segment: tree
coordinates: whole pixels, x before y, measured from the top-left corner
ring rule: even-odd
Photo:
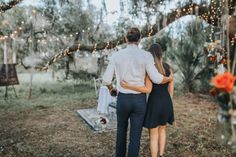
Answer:
[[[180,8],[171,12],[164,16],[167,17],[167,21],[166,23],[167,25],[173,22],[179,18],[185,16],[189,14],[196,14],[196,10],[194,8],[198,7],[199,8],[198,11],[199,17],[203,19],[210,24],[215,25],[217,25],[218,24],[212,21],[217,21],[220,16],[206,16],[209,12],[209,8],[211,8],[211,6],[210,4],[208,9],[208,6],[207,8],[205,3],[200,4],[192,3],[191,2],[186,4]],[[96,43],[96,50],[102,50],[106,48],[109,49],[111,49],[117,46],[118,45],[125,43],[124,36],[121,36],[116,39],[115,39],[108,42],[102,42]],[[159,26],[161,30],[163,28],[167,26],[162,24],[163,22],[162,20],[158,20],[159,23],[152,26],[145,26],[141,29],[142,31],[142,36],[143,38],[151,35],[151,36],[155,34],[159,31],[158,26]],[[92,45],[80,43],[78,43],[70,47],[64,51],[66,54],[66,51],[71,52],[77,51],[77,50],[93,52],[95,47],[94,43],[93,45]],[[233,13],[232,8],[230,11],[231,15]],[[79,48],[78,49],[78,44],[79,44]],[[213,11],[214,10],[210,11],[213,12]],[[54,59],[53,57],[52,60]]]
[[[190,22],[186,27],[186,32],[182,35],[180,40],[177,42],[175,46],[168,50],[168,57],[177,65],[178,69],[177,69],[179,74],[180,72],[182,79],[183,86],[188,92],[192,92],[196,89],[195,86],[195,81],[199,79],[204,80],[204,75],[206,71],[208,68],[206,55],[204,53],[204,45],[207,39],[207,36],[204,25],[202,22],[197,20],[197,21]],[[211,75],[207,75],[207,82],[208,80]]]
[[[48,61],[47,65],[51,65],[55,60],[58,56],[65,57],[69,54],[78,50],[82,51],[86,51],[93,52],[96,50],[111,49],[125,42],[124,37],[122,33],[114,39],[109,38],[109,33],[106,35],[100,32],[99,36],[97,30],[101,28],[102,19],[103,11],[93,11],[95,10],[91,4],[87,1],[90,9],[85,10],[81,7],[84,5],[82,0],[79,1],[71,0],[70,1],[66,0],[55,1],[44,0],[45,6],[46,4],[46,9],[41,8],[42,14],[46,17],[49,22],[49,26],[44,29],[41,34],[46,34],[51,37],[56,37],[52,40],[58,39],[57,43],[59,42],[57,51],[58,49],[65,49],[61,54],[55,55]],[[145,37],[155,35],[158,31],[179,18],[189,14],[197,15],[203,19],[207,22],[212,25],[217,25],[215,21],[219,20],[223,13],[217,11],[217,15],[215,15],[216,9],[224,10],[223,4],[221,7],[219,3],[210,2],[208,5],[207,2],[203,1],[199,4],[193,3],[193,1],[186,1],[179,5],[178,9],[172,11],[166,15],[161,14],[158,10],[160,5],[168,2],[169,1],[155,0],[151,1],[147,0],[143,1],[137,0],[133,0],[129,3],[131,12],[134,16],[133,12],[138,12],[138,14],[147,14],[147,23],[149,23],[148,16],[153,16],[154,13],[156,16],[160,16],[160,19],[155,22],[157,23],[153,25],[147,24],[142,29],[142,37]],[[229,1],[229,14],[233,14],[234,11],[235,1]],[[64,39],[62,34],[70,34],[74,37]],[[163,19],[167,18],[166,24],[163,25]],[[41,44],[35,43],[35,50],[37,50],[37,46]],[[98,14],[100,18],[97,15],[95,20],[91,17]],[[99,21],[97,23],[97,27],[92,27],[96,24],[94,21]],[[105,11],[106,9],[106,5],[103,5]],[[143,7],[147,9],[142,10]],[[90,28],[88,25],[92,25]],[[102,36],[104,38],[100,40]],[[37,40],[33,40],[34,43]],[[49,37],[45,38],[48,40]],[[38,9],[39,13],[41,11]],[[47,69],[48,67],[43,68]],[[121,0],[121,4],[123,1]],[[89,32],[87,29],[89,28]],[[36,34],[40,34],[40,32]],[[88,15],[91,14],[92,16]]]

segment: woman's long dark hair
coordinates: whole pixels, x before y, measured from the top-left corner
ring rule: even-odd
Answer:
[[[152,44],[149,49],[148,51],[151,53],[154,59],[155,63],[155,65],[157,69],[161,74],[166,75],[166,72],[163,66],[162,51],[161,45],[157,43],[153,44]]]

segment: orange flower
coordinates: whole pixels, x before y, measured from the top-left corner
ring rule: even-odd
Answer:
[[[229,93],[233,91],[234,85],[234,83],[236,79],[236,77],[234,77],[231,73],[227,72],[223,73],[225,74],[219,74],[212,79],[212,83],[213,83],[215,87],[221,90]]]

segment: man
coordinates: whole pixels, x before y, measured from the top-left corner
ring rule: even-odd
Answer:
[[[161,84],[166,83],[173,80],[173,75],[168,76],[170,77],[165,77],[158,72],[154,64],[154,60],[151,53],[145,51],[138,48],[138,44],[141,36],[140,32],[138,28],[132,28],[128,30],[126,37],[127,47],[124,49],[120,50],[114,54],[112,56],[103,77],[103,81],[107,84],[109,91],[112,93],[114,90],[111,83],[115,72],[117,84],[117,89],[119,92],[117,99],[117,125],[116,148],[116,157],[126,157],[126,142],[127,136],[128,120],[130,120],[130,139],[128,149],[128,157],[137,157],[139,153],[140,141],[142,131],[142,127],[145,114],[146,110],[146,94],[131,90],[122,88],[120,82],[124,80],[130,84],[138,86],[145,86],[145,77],[147,73],[153,83]]]

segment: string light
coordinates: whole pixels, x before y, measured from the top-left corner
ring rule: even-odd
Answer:
[[[15,39],[20,33],[22,29],[22,27],[19,27],[19,28],[13,31],[12,32],[11,34],[3,36],[0,36],[0,41],[3,41],[11,39]]]
[[[148,37],[150,37],[153,32],[153,28],[152,25],[149,33],[148,32]]]
[[[115,47],[117,48],[118,44],[119,46],[120,41],[118,40]]]
[[[207,12],[203,13],[199,16],[198,16],[198,12],[199,6],[194,4],[192,4],[182,10],[181,9],[177,9],[176,12],[176,18],[180,17],[182,13],[182,15],[192,14],[194,9],[195,9],[195,12],[196,16],[197,16],[207,21],[210,20],[212,25],[215,24],[215,19],[219,19],[219,18],[216,13],[216,9],[217,10],[215,7],[211,7],[211,10]],[[213,41],[212,36],[214,32],[214,28],[215,27],[211,26],[211,34],[209,36],[210,40]],[[97,44],[94,44],[92,52],[93,52],[97,50]],[[151,36],[153,32],[153,28],[151,26],[151,30],[148,34],[148,36]],[[110,42],[107,42],[107,43],[104,49],[106,49],[110,46]],[[55,61],[59,58],[63,56],[61,55],[58,56],[60,57],[54,57],[54,61]],[[119,39],[116,44],[115,49],[120,43]],[[79,43],[78,46],[77,50],[79,51],[80,45]],[[216,3],[216,2],[212,0],[214,6]],[[82,30],[82,33],[86,32],[84,31],[86,30]],[[78,35],[78,32],[74,33],[77,35]],[[206,5],[203,5],[203,7],[206,7]],[[43,69],[47,69],[49,68],[45,68]],[[89,30],[88,28],[87,30]],[[66,54],[65,52],[64,54]]]
[[[107,42],[107,44],[105,48],[106,50],[109,46],[110,42]]]
[[[80,44],[78,44],[77,49],[78,52],[80,48]]]
[[[236,32],[234,36],[231,40],[231,45],[233,46],[235,44],[236,38]]]
[[[209,18],[214,26],[215,23],[215,18],[219,18],[218,17],[216,13],[216,7],[215,9],[216,4],[216,1],[211,0],[213,1],[211,1],[213,5],[211,8],[211,11],[210,11],[199,16],[201,18],[205,20],[209,20]],[[192,4],[185,8],[184,7],[183,12],[181,9],[177,9],[176,12],[176,18],[180,17],[182,12],[183,15],[192,14],[193,12],[194,5]],[[53,62],[56,62],[58,58],[63,57],[61,56],[66,55],[71,54],[71,53],[68,48],[65,50],[60,54],[55,55],[54,59],[53,57]],[[148,34],[148,36],[151,36],[153,32],[153,29],[151,25],[151,30]],[[97,50],[97,42],[93,47],[93,52]],[[109,48],[110,42],[107,42],[107,46],[106,44],[105,49]],[[115,47],[117,48],[118,44],[119,46],[120,41],[118,40]],[[211,27],[211,32],[214,33],[214,29],[215,28]],[[75,34],[70,34],[69,37],[73,37],[74,35]],[[79,43],[78,46],[77,51],[79,51],[80,45]],[[195,14],[196,12],[196,8],[199,6],[195,5]],[[75,36],[79,34],[79,32],[77,32],[76,31]],[[64,35],[64,39],[68,38],[66,37],[68,36]],[[85,31],[83,28],[82,33],[85,33]],[[49,66],[51,64],[49,63],[45,66]],[[44,69],[48,69],[48,67],[44,67]],[[211,35],[211,42],[212,40],[212,33]],[[91,28],[86,29],[89,31],[90,29]],[[55,39],[58,40],[59,40],[59,38]],[[163,1],[159,2],[162,3],[162,2]],[[206,7],[205,4],[204,7]],[[34,12],[35,11],[31,12],[34,13]],[[36,10],[35,13],[36,15]],[[196,16],[198,16],[197,14]],[[21,30],[20,28],[19,30]],[[5,40],[5,37],[4,38]]]
[[[95,43],[92,53],[95,52],[97,47],[97,43]]]
[[[0,36],[0,41],[3,41],[9,39],[12,35],[14,33],[10,34],[6,36]],[[79,33],[80,32],[76,32],[74,36],[74,34],[70,34],[69,36],[65,35],[63,37],[64,39],[71,38],[78,35]],[[23,28],[22,27],[25,23],[24,21],[21,21],[21,25],[23,25],[21,26],[16,30],[12,32],[19,32],[20,29],[20,32]],[[37,13],[38,12],[34,9],[31,11],[33,15],[36,15]],[[90,27],[88,27],[87,30],[90,31]],[[83,28],[82,32],[85,33],[85,31]],[[44,27],[43,29],[42,27],[42,31],[45,31]],[[43,42],[43,40],[39,40],[41,41],[37,41],[39,42]],[[34,17],[30,16],[31,19]],[[23,0],[18,0],[19,2]],[[3,5],[0,5],[1,8]],[[57,40],[58,41],[59,41],[58,37]],[[15,37],[16,36],[12,37],[15,38]],[[32,42],[32,40],[29,41]],[[43,14],[42,15],[43,17]]]
[[[183,14],[185,12],[186,15],[189,14],[193,11],[193,6],[195,5],[191,4],[190,4],[188,8],[184,9],[186,8],[183,9]],[[177,19],[180,15],[182,11],[180,10],[182,9],[177,9],[176,12],[176,17]],[[204,16],[198,16],[206,20],[208,17],[203,15]],[[36,14],[36,10],[32,10],[32,13],[35,14]],[[70,34],[69,37],[73,37],[74,35],[72,34]],[[68,36],[64,35],[64,39],[67,39],[67,37]],[[82,32],[84,33],[85,31],[83,28]],[[212,0],[212,3],[213,1],[215,5],[216,2]],[[75,35],[77,35],[78,35],[78,32],[76,32]],[[214,19],[212,23],[214,24]],[[89,30],[90,30],[90,28],[86,29]],[[211,12],[208,13],[211,14]],[[210,18],[213,19],[213,17]]]

